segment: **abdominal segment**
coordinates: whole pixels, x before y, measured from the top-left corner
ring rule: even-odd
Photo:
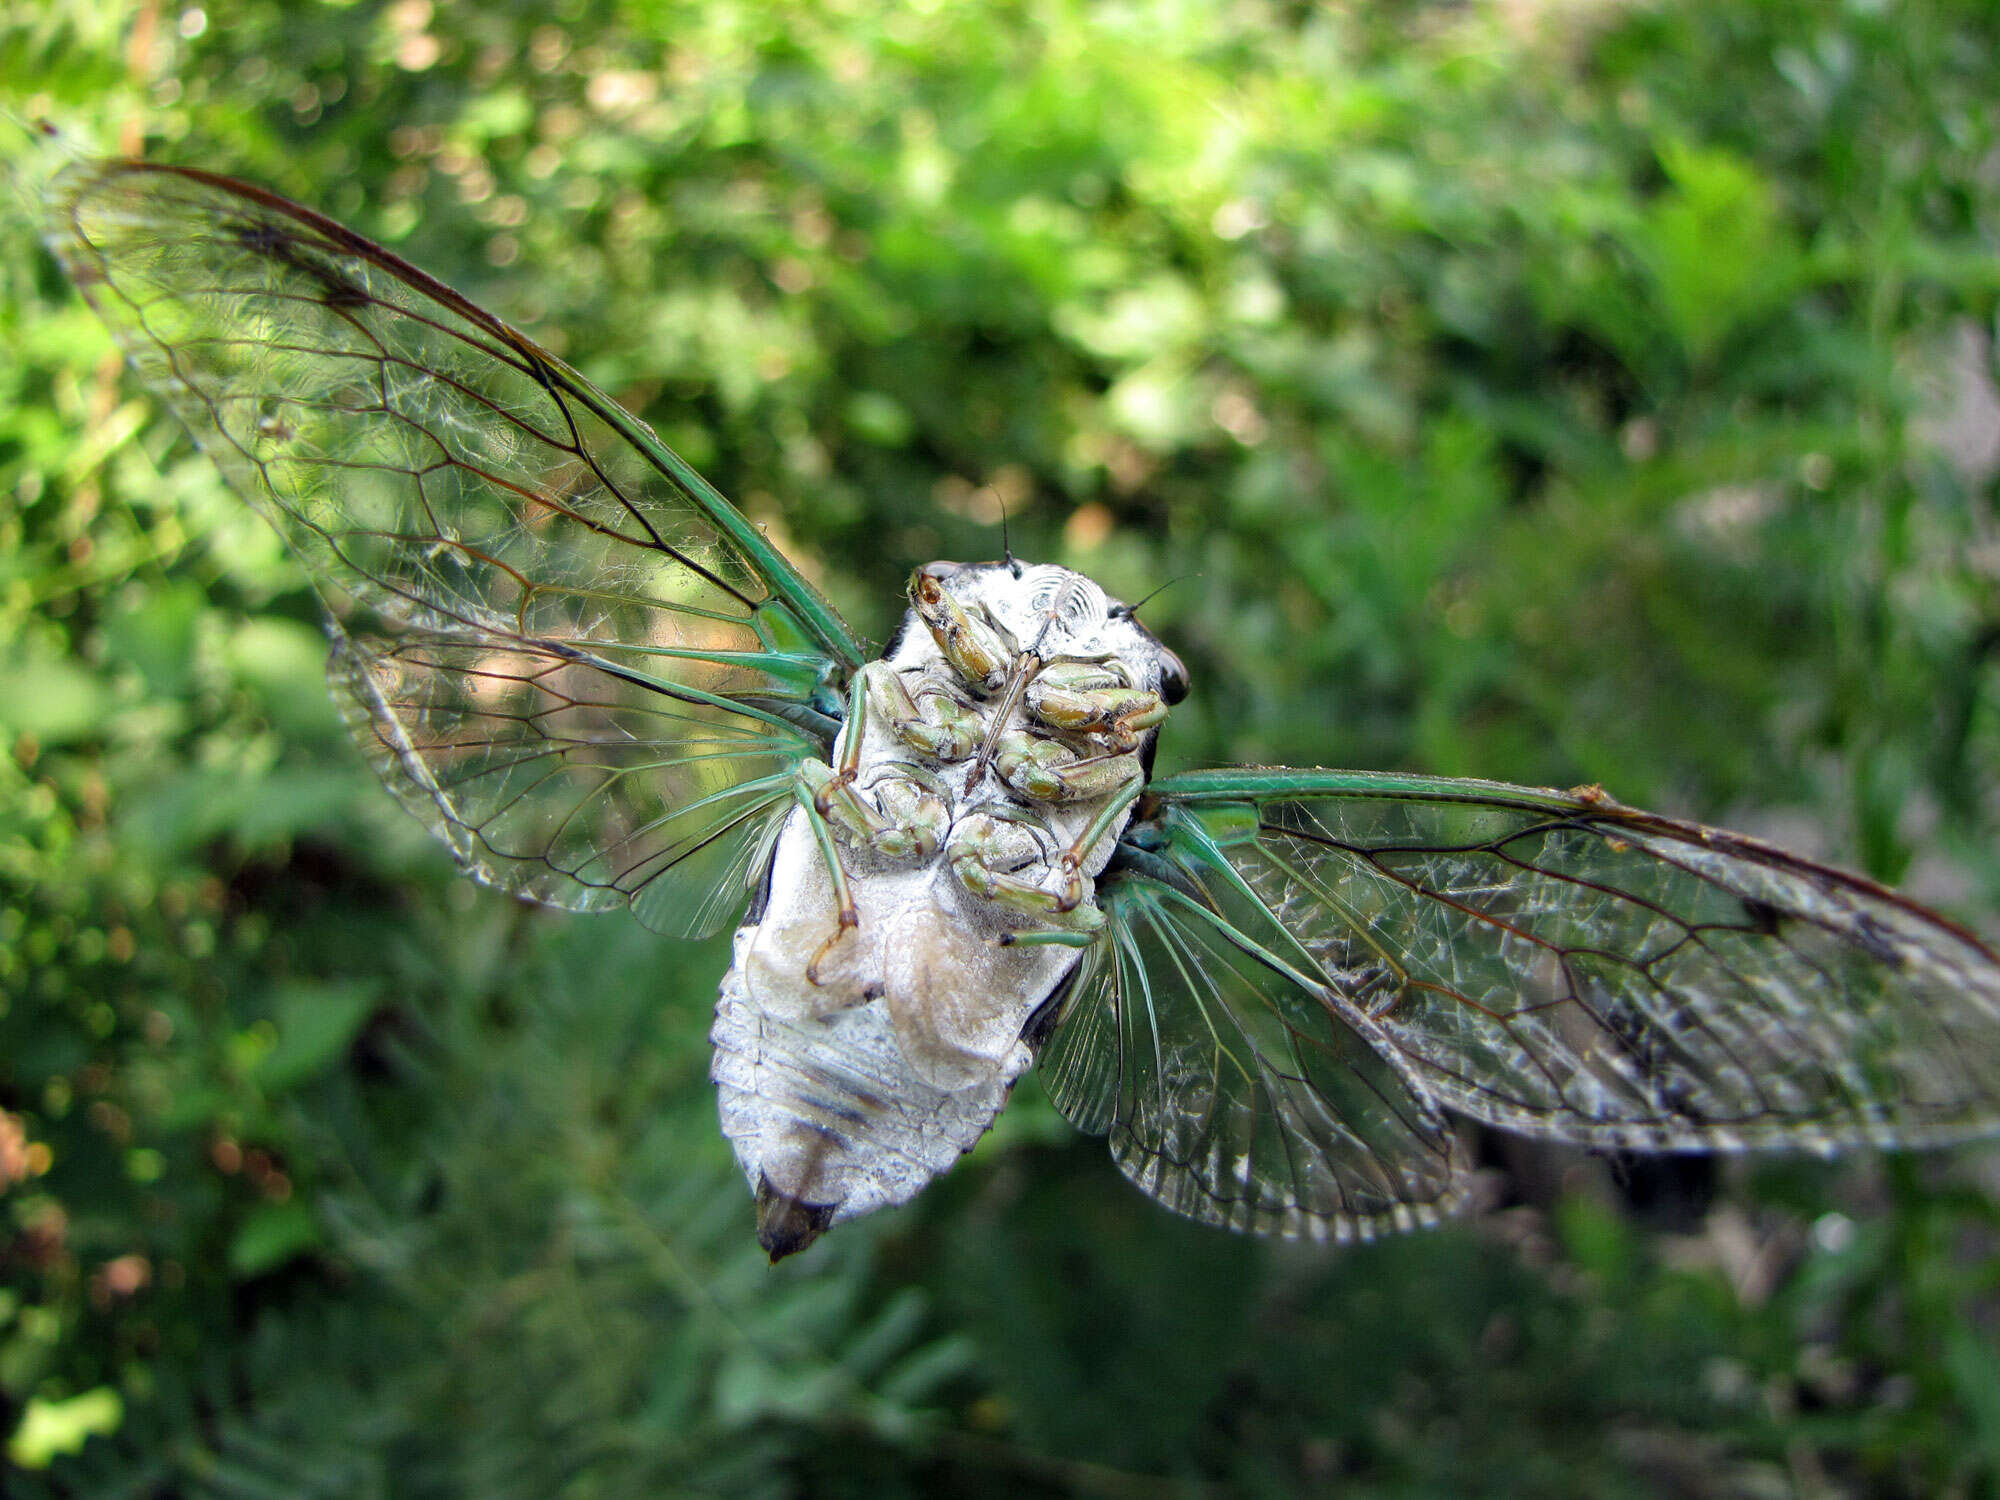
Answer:
[[[760,1202],[760,1229],[774,1253],[800,1233],[806,1242],[827,1226],[908,1199],[973,1145],[992,1122],[1033,1053],[1020,1036],[1027,1018],[1078,959],[1075,948],[1000,945],[1001,926],[984,917],[941,859],[910,870],[861,870],[851,877],[859,922],[828,947],[838,928],[833,885],[800,810],[782,833],[763,919],[740,928],[711,1033],[723,1128]],[[806,968],[823,948],[815,984]]]
[[[1077,581],[1034,614],[1019,574],[1000,566],[918,575],[914,618],[890,656],[861,668],[850,690],[847,719],[830,758],[800,770],[799,803],[778,837],[759,915],[739,930],[712,1031],[722,1124],[758,1200],[759,1238],[775,1260],[802,1248],[831,1225],[908,1199],[979,1140],[1033,1055],[1021,1032],[1103,926],[1093,891],[1144,776],[1142,750],[1164,712],[1156,660],[1126,647],[1141,637]]]

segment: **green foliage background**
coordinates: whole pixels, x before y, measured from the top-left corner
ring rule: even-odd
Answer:
[[[1571,785],[1781,836],[2000,929],[2000,545],[1992,339],[2000,282],[2000,11],[1922,0],[1311,6],[1260,0],[867,4],[864,0],[222,0],[179,7],[52,0],[0,16],[0,105],[108,148],[234,171],[333,212],[536,333],[639,411],[810,566],[862,630],[884,637],[913,563],[996,554],[1002,502],[1017,553],[1081,566],[1128,598],[1178,578],[1146,611],[1194,671],[1161,764],[1241,760],[1410,768]],[[13,205],[0,272],[0,1312],[9,1496],[1198,1495],[2000,1495],[2000,1228],[1993,1154],[1658,1172],[1489,1141],[1502,1208],[1453,1231],[1341,1253],[1242,1242],[1171,1220],[1025,1086],[993,1138],[924,1198],[767,1270],[712,1117],[704,1029],[727,944],[673,950],[626,921],[537,914],[470,885],[370,783],[325,701],[312,601],[275,542],[136,389]]]

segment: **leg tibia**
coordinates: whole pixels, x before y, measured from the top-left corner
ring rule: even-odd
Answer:
[[[920,685],[914,698],[899,673],[882,660],[865,665],[857,681],[857,691],[865,693],[870,712],[878,714],[902,743],[936,760],[947,762],[964,760],[974,753],[981,739],[982,721],[977,711],[933,685]]]
[[[1091,900],[1092,884],[1077,868],[1058,859],[1029,826],[1017,821],[978,812],[962,820],[953,830],[946,849],[946,859],[963,889],[1003,910],[1053,927],[1088,932],[1102,926],[1103,915]]]
[[[860,788],[851,777],[815,760],[800,763],[799,775],[813,807],[843,842],[863,846],[892,859],[918,861],[935,856],[949,826],[949,808],[921,768],[911,765],[889,766],[876,773],[867,789]]]

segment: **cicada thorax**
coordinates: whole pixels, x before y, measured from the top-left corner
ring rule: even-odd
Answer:
[[[978,1140],[1032,1056],[1021,1029],[1103,925],[1092,882],[1109,858],[1145,775],[1143,755],[1166,710],[1164,689],[1177,666],[1089,580],[1065,569],[999,564],[924,568],[911,583],[912,609],[884,657],[858,672],[832,759],[803,772],[801,805],[777,839],[760,908],[739,932],[714,1031],[724,1127],[761,1199],[760,1226],[775,1255],[799,1248],[828,1225],[907,1198]]]

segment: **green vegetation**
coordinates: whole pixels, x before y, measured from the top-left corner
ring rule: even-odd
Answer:
[[[1780,836],[2000,927],[2000,606],[1992,336],[2000,290],[2000,9],[1911,0],[1314,6],[1263,0],[860,5],[849,0],[229,0],[168,6],[51,0],[0,17],[0,106],[114,148],[233,171],[331,211],[556,345],[746,506],[880,640],[914,562],[996,555],[1003,502],[1017,553],[1075,564],[1146,608],[1194,674],[1161,765],[1238,761],[1393,767],[1571,785]],[[975,1157],[924,1197],[769,1271],[713,1118],[704,1031],[727,944],[670,950],[626,920],[537,914],[470,885],[369,779],[324,697],[313,602],[274,539],[119,371],[107,340],[12,207],[0,214],[0,1308],[1,1490],[21,1496],[612,1497],[670,1495],[2000,1495],[2000,1225],[1992,1156],[1731,1165],[1708,1179],[1492,1143],[1513,1207],[1453,1231],[1336,1254],[1239,1241],[1175,1221],[1123,1185],[1098,1142],[1074,1138],[1030,1083]]]

